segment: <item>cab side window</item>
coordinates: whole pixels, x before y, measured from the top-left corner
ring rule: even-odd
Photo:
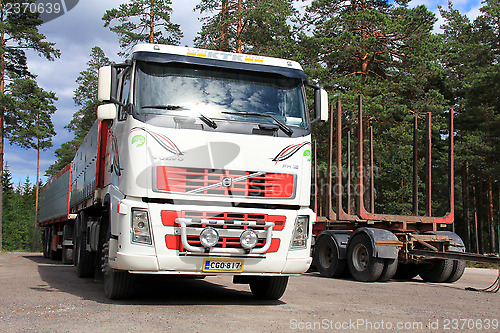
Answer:
[[[120,102],[126,105],[129,103],[129,99],[131,83],[131,75],[129,70],[123,77],[122,81],[120,98]],[[127,112],[123,107],[119,107],[119,120],[125,120],[127,117]]]

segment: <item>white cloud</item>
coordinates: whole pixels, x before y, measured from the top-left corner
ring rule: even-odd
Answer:
[[[477,5],[476,7],[472,7],[466,14],[469,19],[472,20],[476,19],[481,13],[480,8],[483,6],[481,5]]]

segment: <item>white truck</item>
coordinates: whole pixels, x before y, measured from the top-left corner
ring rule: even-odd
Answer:
[[[45,227],[43,238],[45,257],[60,258],[66,263],[74,262],[79,277],[90,277],[97,273],[103,275],[105,295],[111,299],[128,297],[133,290],[134,277],[138,274],[160,274],[202,276],[221,274],[234,275],[234,283],[248,283],[255,297],[263,299],[279,299],[285,291],[289,276],[303,274],[311,265],[312,224],[317,217],[310,208],[311,168],[311,123],[328,118],[328,97],[323,89],[310,83],[299,64],[290,60],[163,45],[141,44],[134,47],[126,63],[104,67],[99,70],[98,99],[106,102],[97,109],[98,120],[89,132],[71,164],[50,180],[41,193],[39,224]],[[314,120],[310,121],[305,92],[307,84],[315,90]]]

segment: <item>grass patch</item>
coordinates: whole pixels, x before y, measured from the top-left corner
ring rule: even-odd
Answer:
[[[482,268],[499,269],[500,267],[499,265],[498,265],[487,263],[483,263],[467,262],[467,263],[466,267],[473,268]]]

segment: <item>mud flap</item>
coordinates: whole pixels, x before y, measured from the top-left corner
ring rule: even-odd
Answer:
[[[370,239],[372,243],[373,249],[373,257],[377,258],[388,259],[398,259],[398,255],[401,242],[399,240],[393,233],[387,230],[374,228],[360,228],[354,231],[353,236],[360,233],[365,233]],[[350,240],[353,238],[352,236]]]
[[[337,246],[338,254],[338,259],[343,260],[347,259],[347,248],[348,242],[350,238],[353,233],[352,231],[345,231],[341,230],[337,231],[333,230],[334,231],[330,230],[331,231],[326,231],[322,232],[318,238],[324,236],[322,235],[327,235],[331,237],[335,242]]]

